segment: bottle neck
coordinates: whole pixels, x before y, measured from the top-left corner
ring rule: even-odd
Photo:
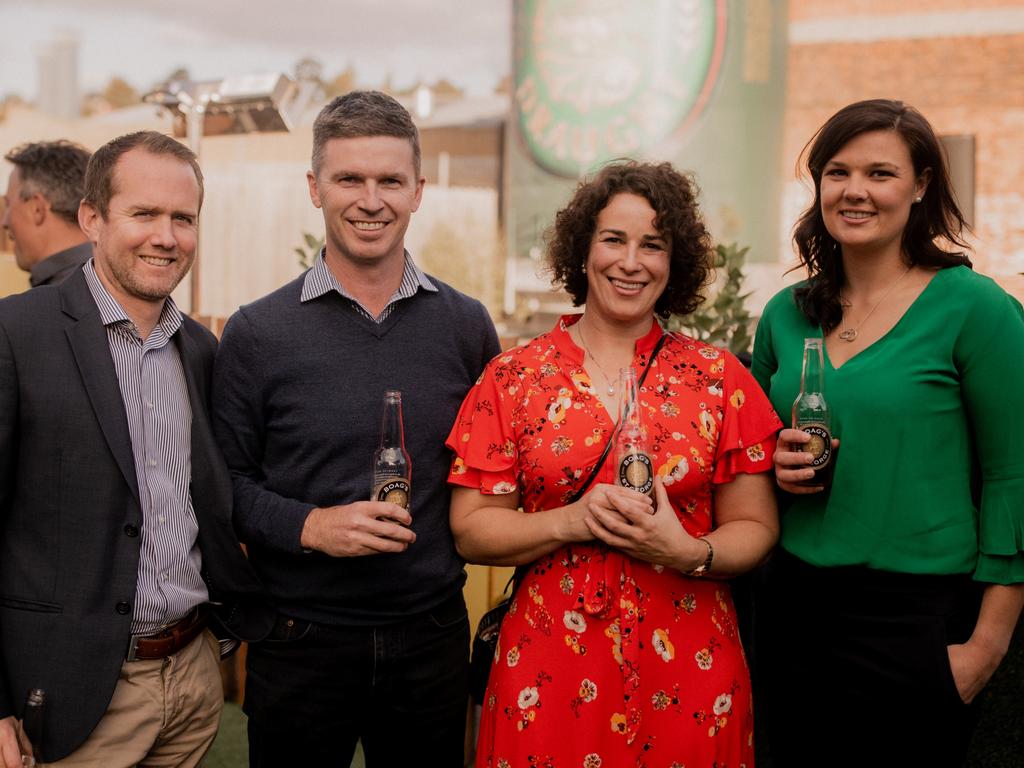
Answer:
[[[805,345],[801,379],[801,392],[806,393],[810,392],[819,393],[823,392],[824,386],[823,356],[822,347],[820,343]]]
[[[624,428],[628,426],[639,426],[638,389],[636,374],[632,368],[622,368],[620,372],[620,394],[619,423]]]
[[[404,448],[404,433],[401,403],[401,399],[388,397],[385,400],[381,432],[381,448]]]

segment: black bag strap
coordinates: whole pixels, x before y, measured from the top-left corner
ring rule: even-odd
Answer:
[[[569,503],[573,503],[582,497],[599,473],[607,457],[622,424],[616,424],[616,428],[606,442],[602,453],[584,482],[570,498]],[[638,388],[643,385],[652,364],[669,335],[666,331],[658,340],[644,368],[638,381]]]
[[[569,499],[569,503],[574,503],[582,497],[596,478],[608,455],[622,425],[617,423],[615,428],[604,446],[602,453],[584,482]],[[638,388],[643,385],[652,364],[669,336],[669,332],[664,332],[655,345],[638,381]],[[509,586],[513,587],[510,594],[514,594],[519,585],[525,577],[527,570],[527,566],[517,566],[512,576],[506,585],[505,592],[509,592]]]

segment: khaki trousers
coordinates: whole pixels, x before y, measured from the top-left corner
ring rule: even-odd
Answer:
[[[108,709],[86,741],[73,753],[60,761],[44,764],[58,768],[127,768],[132,765],[150,768],[191,768],[201,763],[216,736],[223,704],[223,691],[219,668],[219,651],[216,639],[207,630],[174,656],[162,659],[125,662]]]

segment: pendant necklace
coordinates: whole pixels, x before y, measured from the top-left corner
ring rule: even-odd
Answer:
[[[843,314],[843,329],[838,333],[838,338],[846,342],[851,343],[857,339],[859,330],[878,307],[913,268],[912,264],[900,276],[870,309],[855,327],[847,327],[845,323],[846,315],[845,310]],[[851,307],[850,303],[840,293],[840,298],[844,307]]]
[[[577,322],[576,327],[578,331],[582,345],[586,353],[595,364],[607,383],[607,393],[610,397],[615,395],[615,387],[612,379],[607,374],[603,368],[594,356],[585,340],[582,329],[582,317],[581,321]]]

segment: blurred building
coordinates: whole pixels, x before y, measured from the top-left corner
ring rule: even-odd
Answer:
[[[78,40],[73,34],[64,33],[42,47],[37,54],[38,74],[37,107],[43,113],[57,118],[69,120],[77,118],[80,112],[80,101],[78,85]]]
[[[785,69],[785,81],[774,96],[781,114],[777,155],[726,184],[711,176],[701,179],[705,200],[728,200],[735,189],[775,210],[774,242],[744,242],[756,255],[746,269],[755,315],[770,295],[799,274],[784,275],[794,261],[789,236],[792,224],[811,196],[794,172],[801,149],[824,120],[846,103],[870,97],[899,98],[920,108],[943,136],[952,158],[958,196],[974,225],[975,265],[1022,297],[1024,291],[1024,192],[1019,185],[1024,169],[1024,0],[907,0],[896,5],[885,0],[789,0],[782,53],[769,56],[763,31],[767,0],[716,0],[716,9],[747,19],[741,55],[723,65],[739,67],[740,76],[753,83],[773,66]],[[393,92],[413,113],[420,128],[427,188],[420,211],[412,219],[407,244],[428,271],[483,300],[500,323],[508,319],[520,331],[539,307],[559,312],[567,303],[551,291],[541,263],[540,233],[547,227],[562,196],[539,209],[528,224],[535,241],[513,268],[508,265],[510,212],[538,189],[509,183],[510,156],[523,151],[521,140],[511,132],[513,88],[508,82],[490,96],[467,98],[457,87],[442,81]],[[323,230],[321,214],[310,204],[305,178],[311,147],[311,124],[321,104],[316,104],[300,119],[294,132],[209,137],[201,145],[207,187],[200,246],[201,315],[221,318],[300,273],[298,248],[306,231],[319,238]],[[0,119],[0,153],[23,141],[67,137],[92,148],[121,133],[146,127],[171,132],[170,118],[146,106],[81,117],[61,118],[12,104]],[[763,124],[742,111],[730,111],[736,129],[705,149],[712,161],[732,151],[734,133],[760,131]],[[0,295],[28,287],[0,235]],[[715,237],[726,242],[743,236],[721,205],[707,209]],[[5,185],[7,169],[0,162],[0,186]],[[686,168],[685,151],[676,161]]]

